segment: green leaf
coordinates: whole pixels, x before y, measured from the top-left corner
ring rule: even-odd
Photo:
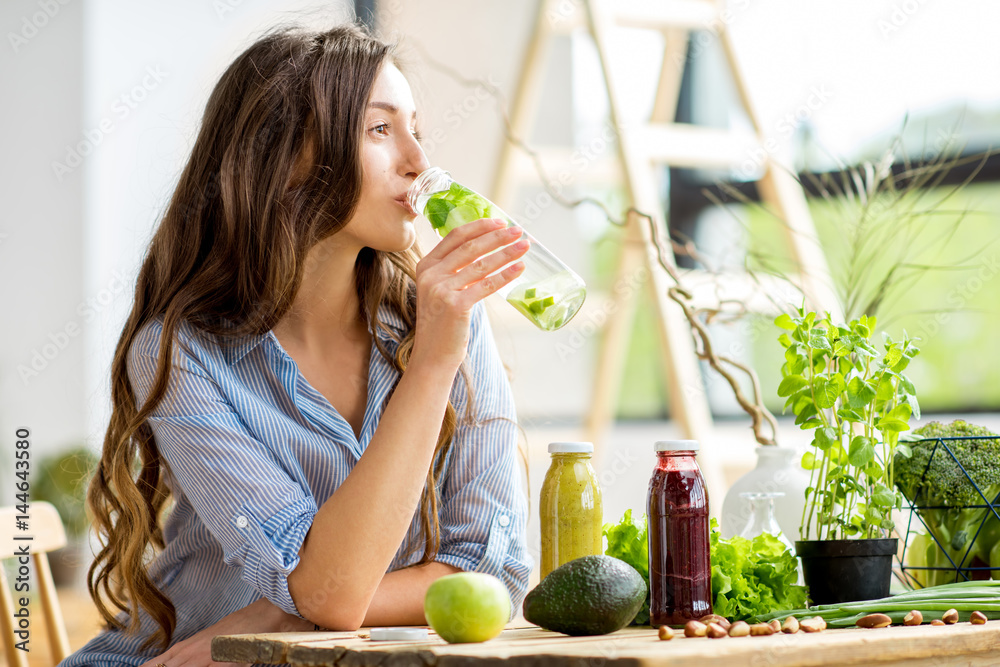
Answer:
[[[872,502],[876,505],[880,507],[890,508],[894,506],[896,502],[896,496],[894,492],[883,484],[877,484],[874,493],[872,496]]]
[[[814,392],[817,407],[823,409],[832,408],[846,387],[842,375],[835,374],[828,379],[819,378],[814,383]]]
[[[843,420],[851,422],[861,422],[865,421],[863,415],[856,410],[846,406],[844,406],[837,411],[837,415]]]
[[[777,317],[774,322],[778,327],[791,331],[795,331],[796,326],[789,315],[785,313],[783,313]]]
[[[450,200],[432,197],[426,203],[424,209],[424,215],[430,223],[432,227],[436,229],[444,227],[447,221],[449,213],[455,208],[455,204]]]
[[[833,349],[829,341],[825,335],[820,329],[814,332],[809,341],[809,346],[816,350],[821,350],[825,352],[832,352]]]
[[[788,359],[788,374],[800,374],[808,367],[808,359],[804,357],[796,355],[793,359]]]
[[[817,415],[817,411],[814,405],[811,402],[804,407],[802,411],[798,413],[794,422],[797,425],[801,425],[812,419]]]
[[[830,445],[839,441],[839,434],[837,428],[833,427],[823,427],[825,428],[818,429],[814,437],[814,444],[820,449],[824,451],[828,450]]]
[[[813,470],[820,467],[821,463],[811,451],[804,453],[801,461],[801,465],[804,470]]]
[[[778,341],[782,346],[786,348],[795,343],[787,333],[783,333],[778,337]]]
[[[903,356],[902,352],[897,346],[892,346],[887,349],[883,362],[888,367],[892,368]]]
[[[783,397],[790,396],[802,388],[808,385],[808,381],[801,375],[789,375],[783,379],[779,385],[777,392],[779,397]]]
[[[818,419],[809,419],[801,424],[800,427],[801,430],[806,430],[822,426],[822,422]]]
[[[876,390],[866,382],[859,377],[854,377],[847,385],[848,402],[851,407],[856,408],[862,408],[868,405],[876,396]]]
[[[896,406],[889,414],[890,417],[901,420],[905,422],[909,420],[912,411],[909,405],[904,403]]]
[[[884,433],[889,432],[897,433],[909,430],[909,426],[906,422],[896,418],[886,416],[879,420],[874,426]]]
[[[848,455],[848,459],[851,465],[860,468],[865,466],[874,460],[875,451],[872,439],[865,436],[856,436],[851,440]]]
[[[877,393],[876,397],[878,401],[887,401],[892,400],[895,395],[895,390],[892,381],[892,375],[886,374],[880,377],[877,388]]]
[[[899,377],[899,389],[905,394],[911,396],[916,396],[916,391],[915,387],[910,379],[904,375],[900,374]]]
[[[911,447],[905,444],[898,444],[895,449],[895,453],[904,458],[911,458],[913,454]]]

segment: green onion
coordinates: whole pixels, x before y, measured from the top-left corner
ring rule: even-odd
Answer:
[[[773,619],[782,620],[790,616],[801,617],[819,616],[825,619],[829,627],[852,627],[860,617],[873,613],[882,613],[888,615],[894,624],[901,623],[908,612],[914,610],[925,612],[925,620],[929,621],[950,609],[959,611],[959,621],[968,621],[972,611],[980,611],[990,619],[1000,619],[1000,581],[966,581],[910,591],[881,599],[815,606],[804,609],[783,611],[757,616],[752,622],[766,622]]]

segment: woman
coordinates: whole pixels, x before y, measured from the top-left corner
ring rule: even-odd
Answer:
[[[525,542],[526,503],[515,458],[516,426],[512,398],[480,301],[521,274],[527,244],[493,220],[479,220],[454,231],[422,259],[415,252],[414,214],[402,195],[428,163],[417,141],[413,97],[387,46],[349,25],[319,33],[283,29],[256,42],[227,69],[210,97],[195,146],[139,274],[134,306],[120,337],[112,369],[113,412],[88,500],[105,543],[88,575],[88,589],[109,627],[62,665],[210,665],[210,638],[222,634],[425,623],[421,605],[427,587],[439,576],[472,569],[500,577],[519,610],[532,564]],[[159,517],[170,497],[175,503],[161,528]]]

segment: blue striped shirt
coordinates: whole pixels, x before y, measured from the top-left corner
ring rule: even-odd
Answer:
[[[176,607],[177,624],[172,643],[182,640],[264,596],[284,611],[301,617],[288,590],[287,576],[299,564],[299,551],[318,509],[346,478],[370,442],[398,374],[372,345],[369,369],[367,401],[360,438],[323,395],[309,384],[272,332],[222,347],[186,322],[179,327],[168,391],[148,421],[167,468],[166,480],[176,502],[164,525],[165,548],[150,565],[150,574]],[[460,419],[439,485],[440,550],[435,560],[466,570],[494,574],[508,587],[514,616],[521,607],[532,565],[525,538],[527,505],[516,455],[517,429],[512,394],[481,302],[473,312],[467,360],[473,389],[473,419],[466,419],[466,385],[458,373],[450,396]],[[136,636],[113,630],[104,631],[60,664],[64,667],[83,665],[138,665],[161,652],[156,648],[140,653],[139,645],[159,627],[141,610],[141,631]],[[127,369],[139,406],[152,389],[163,322],[159,319],[143,326],[129,351]],[[388,571],[417,563],[422,551],[418,511]],[[401,318],[384,305],[379,316],[390,330],[374,332],[393,354],[405,330]],[[372,516],[372,530],[378,530],[378,517]]]

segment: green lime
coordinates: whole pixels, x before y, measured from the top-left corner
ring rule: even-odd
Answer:
[[[449,643],[483,642],[498,635],[510,619],[511,603],[508,591],[499,579],[489,574],[464,572],[444,576],[433,582],[427,591],[424,602],[424,611],[428,622],[435,632]]]

